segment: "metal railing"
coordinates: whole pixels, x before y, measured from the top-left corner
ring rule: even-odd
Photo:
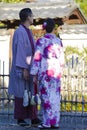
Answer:
[[[8,91],[8,86],[9,78],[9,74],[5,74],[5,63],[3,60],[2,64],[0,60],[0,112],[1,116],[3,114],[8,114],[6,115],[13,114],[14,100],[14,98],[9,96]],[[9,70],[8,71],[9,73]]]
[[[61,93],[61,111],[62,113],[66,113],[66,112],[71,115],[72,115],[72,113],[84,115],[84,112],[86,117],[87,115],[87,77],[86,73],[84,73],[87,68],[83,66],[82,71],[78,65],[77,68],[65,67],[64,70],[62,78]],[[3,70],[1,75],[0,73],[0,115],[8,115],[13,114],[14,102],[14,98],[13,96],[9,96],[8,93],[8,88],[9,74],[5,74],[5,70],[4,72],[5,67],[5,63],[3,61],[3,68],[2,66]],[[84,70],[83,72],[83,68],[85,68]]]

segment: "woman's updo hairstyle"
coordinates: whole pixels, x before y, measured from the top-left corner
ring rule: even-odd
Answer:
[[[55,26],[55,23],[53,19],[49,18],[47,18],[43,24],[43,29],[45,29],[47,33],[51,33],[53,30]]]

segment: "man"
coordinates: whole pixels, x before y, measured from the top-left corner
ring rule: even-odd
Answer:
[[[24,119],[30,118],[32,124],[36,124],[40,123],[40,121],[37,117],[37,111],[36,106],[32,106],[24,107],[23,104],[23,97],[25,88],[30,89],[28,88],[33,88],[33,79],[31,75],[29,74],[29,70],[31,63],[32,58],[34,54],[34,41],[32,33],[29,27],[33,22],[33,14],[30,8],[25,8],[20,11],[19,16],[21,21],[21,25],[18,27],[14,33],[12,47],[12,57],[13,55],[11,71],[10,73],[9,86],[8,90],[9,94],[15,95],[14,96],[14,118],[17,119],[17,123],[22,126],[24,126],[28,125]]]

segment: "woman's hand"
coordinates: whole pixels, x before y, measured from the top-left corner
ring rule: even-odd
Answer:
[[[23,72],[23,77],[25,80],[29,80],[29,71],[26,69],[24,69]]]

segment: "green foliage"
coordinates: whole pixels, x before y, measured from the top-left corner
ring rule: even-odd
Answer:
[[[81,53],[77,47],[67,46],[65,52],[66,55],[69,55],[74,53],[80,55],[81,55]]]
[[[25,0],[0,0],[0,2],[11,3],[16,3],[21,2],[25,2]]]
[[[74,54],[79,55],[77,56],[81,58],[82,57],[83,57],[84,52],[82,52],[78,49],[80,48],[69,46],[68,45],[65,49],[65,53],[64,51],[65,55],[65,59],[67,62],[67,56]]]
[[[73,111],[82,112],[82,107],[82,103],[65,103],[67,104],[63,103],[61,105],[61,111],[67,111],[68,112]],[[87,112],[87,106],[86,102],[83,106],[84,106],[84,112]]]
[[[65,48],[65,55],[67,56],[71,54],[76,54],[80,57],[83,57],[85,54],[85,58],[87,58],[86,56],[87,54],[87,47],[83,48],[82,52],[79,48],[76,47],[68,46]]]
[[[6,25],[0,22],[0,28],[7,26]]]
[[[74,113],[76,110],[77,112],[82,112],[82,111],[87,112],[87,104],[85,103],[87,99],[87,96],[84,96],[84,103],[82,103],[82,100],[80,101],[80,100],[76,101],[75,102],[71,100],[71,101],[69,100],[69,102],[67,102],[66,101],[61,103],[61,111],[67,111],[67,112],[73,111]],[[67,101],[68,101],[68,100]]]
[[[87,0],[75,0],[80,6],[81,9],[85,16],[87,17]]]
[[[87,0],[74,0],[78,3],[85,3],[86,2],[87,4]]]

